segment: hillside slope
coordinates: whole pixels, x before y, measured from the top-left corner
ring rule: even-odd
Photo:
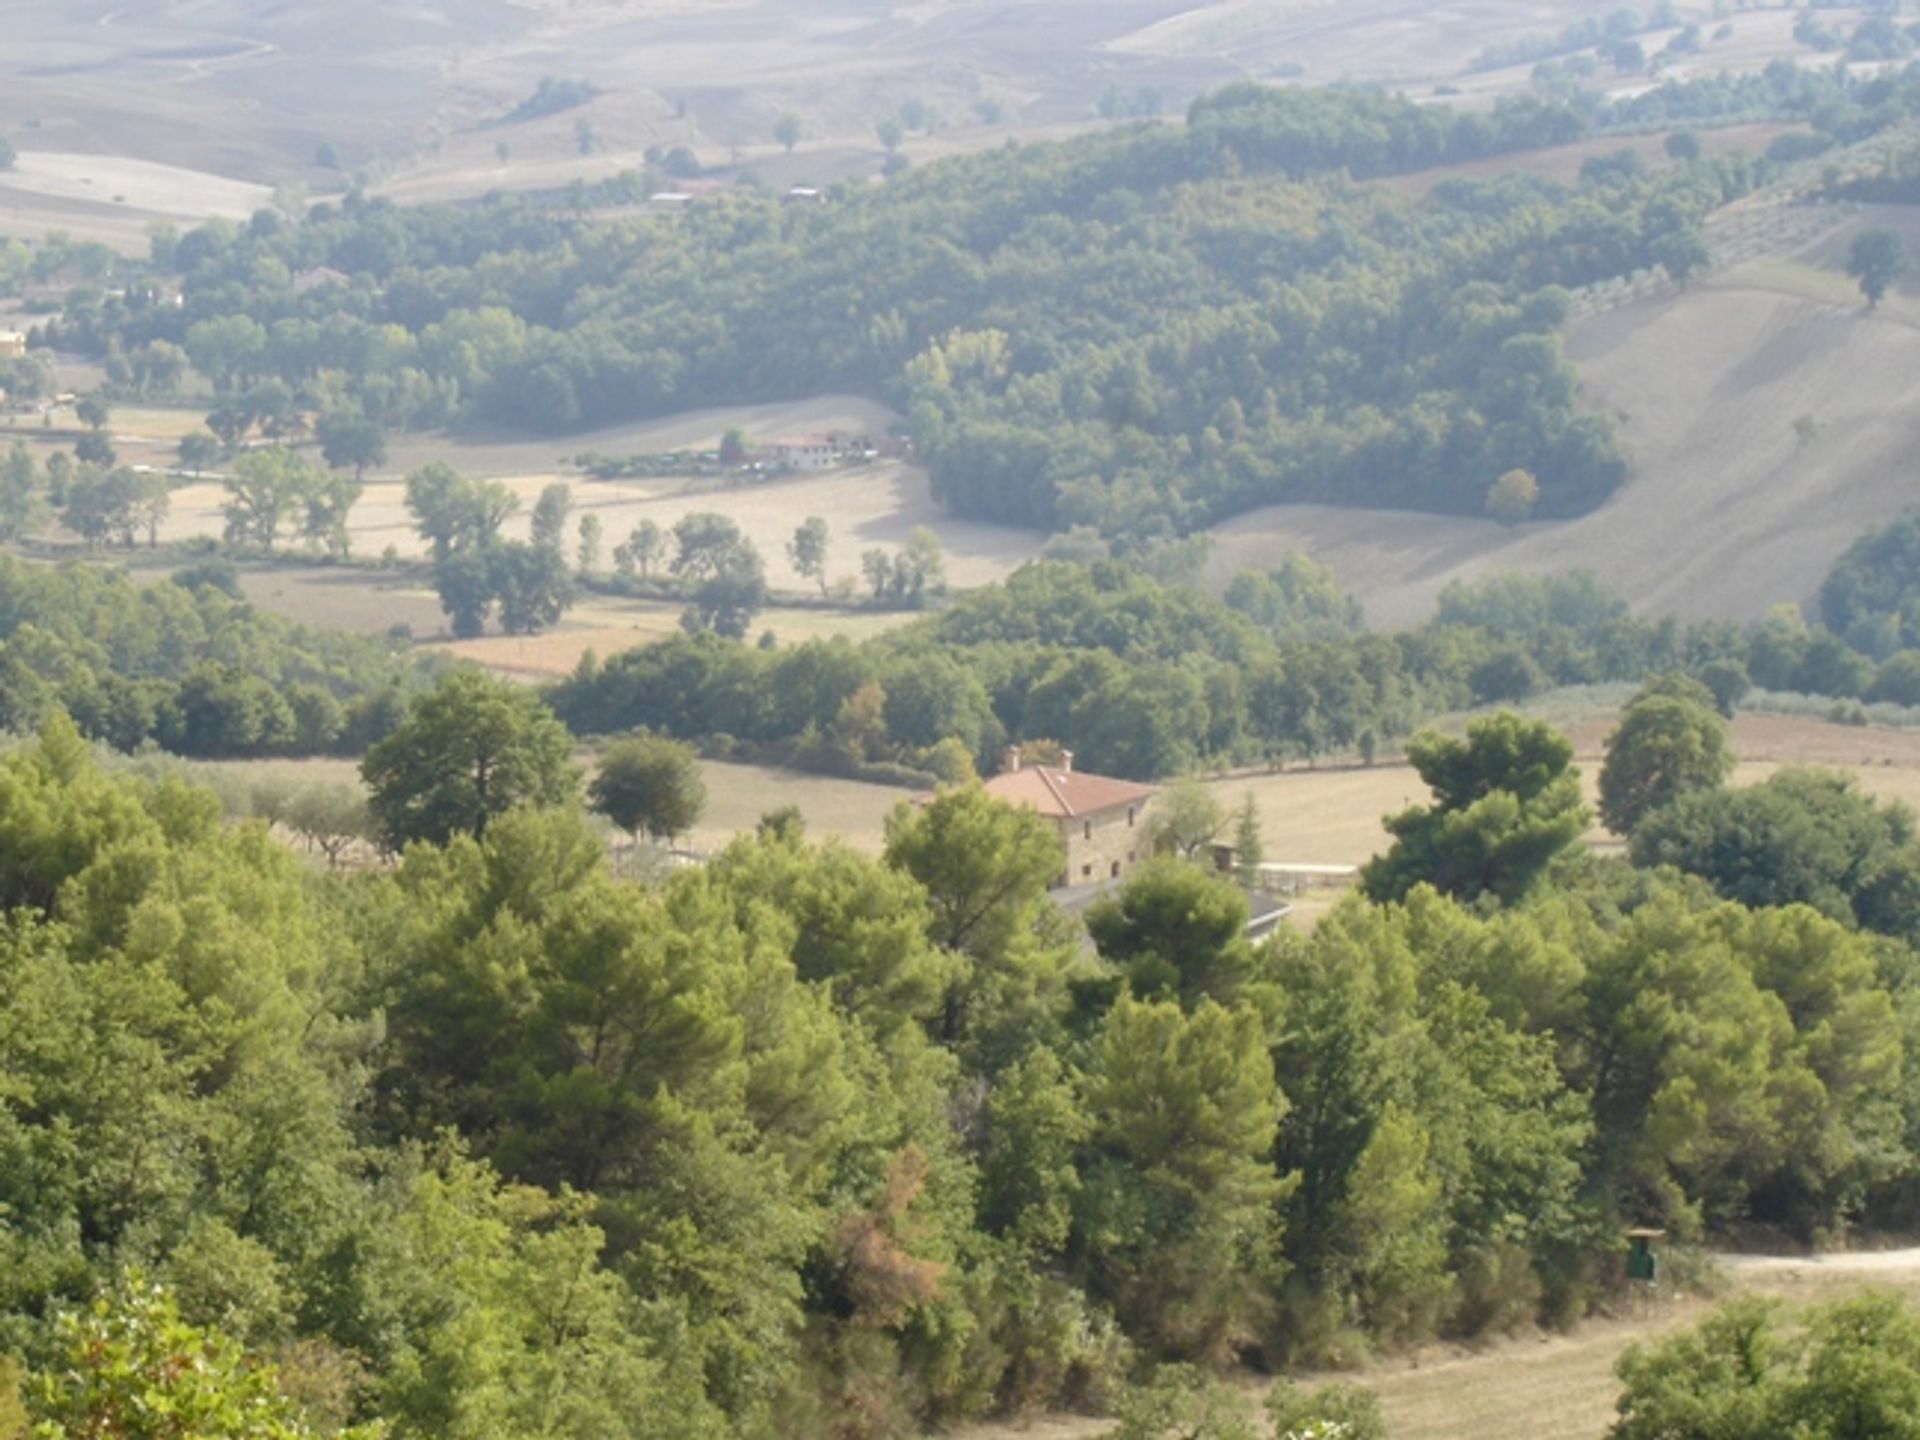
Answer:
[[[1605,506],[1578,521],[1504,529],[1486,521],[1317,507],[1270,507],[1221,526],[1213,570],[1222,576],[1298,548],[1333,566],[1380,623],[1420,619],[1447,581],[1501,572],[1590,568],[1642,610],[1691,618],[1749,618],[1777,603],[1808,600],[1835,558],[1863,529],[1920,500],[1910,461],[1920,434],[1920,294],[1908,289],[1868,315],[1833,266],[1844,236],[1811,255],[1738,267],[1684,294],[1606,312],[1575,324],[1567,340],[1592,405],[1619,412],[1637,473]],[[1884,211],[1871,218],[1920,232],[1920,218]],[[1814,423],[1809,439],[1795,427],[1801,416]]]

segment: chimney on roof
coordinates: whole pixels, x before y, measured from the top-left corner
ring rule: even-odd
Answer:
[[[1072,750],[1063,748],[1060,753],[1060,769],[1065,772],[1073,772],[1074,754]]]
[[[1003,772],[1008,773],[1018,772],[1022,765],[1021,748],[1016,744],[1009,744],[1003,752],[1002,761]]]

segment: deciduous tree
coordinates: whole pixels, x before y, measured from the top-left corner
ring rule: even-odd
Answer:
[[[1906,270],[1908,263],[1907,244],[1898,232],[1880,226],[1861,232],[1853,242],[1847,259],[1847,273],[1855,279],[1871,310],[1875,308],[1893,284]]]
[[[325,463],[332,469],[352,469],[357,480],[363,480],[367,469],[385,464],[387,444],[385,431],[379,423],[358,410],[335,410],[322,415],[314,429]]]
[[[1537,480],[1526,470],[1512,469],[1499,476],[1489,488],[1486,498],[1486,511],[1493,518],[1507,525],[1517,524],[1530,516],[1539,500],[1540,492]]]
[[[434,689],[416,698],[400,727],[370,750],[361,768],[370,790],[372,813],[386,843],[396,847],[418,839],[439,844],[458,833],[482,834],[492,819],[521,805],[553,806],[571,803],[579,790],[567,732],[531,691],[464,669],[446,675]]]
[[[1182,778],[1165,788],[1155,800],[1151,810],[1150,829],[1154,844],[1190,860],[1199,856],[1216,838],[1226,823],[1226,814],[1214,793],[1192,778]]]
[[[33,1436],[46,1440],[85,1436],[120,1437],[124,1440],[315,1440],[327,1435],[346,1440],[376,1440],[382,1432],[376,1425],[343,1430],[314,1428],[281,1389],[275,1367],[217,1330],[187,1324],[169,1293],[134,1279],[62,1325],[66,1363],[47,1375]]]
[[[537,547],[560,551],[564,543],[566,526],[573,504],[571,488],[563,482],[555,482],[543,488],[536,502],[531,521],[531,543]]]
[[[589,578],[598,567],[604,525],[597,514],[589,514],[581,517],[578,526],[577,558],[579,575],[584,580]]]
[[[1691,700],[1656,694],[1639,698],[1627,708],[1616,731],[1609,739],[1599,782],[1601,815],[1616,834],[1631,835],[1644,817],[1691,791],[1716,788],[1730,776],[1734,764],[1724,721],[1714,709]]]
[[[670,841],[693,827],[705,806],[706,791],[697,756],[690,745],[658,736],[642,735],[613,742],[604,750],[588,792],[590,806],[635,838],[643,831],[656,840]]]
[[[483,554],[489,592],[498,601],[501,628],[507,634],[534,634],[556,625],[572,602],[575,589],[566,562],[557,547],[523,542],[507,542],[493,545]]]
[[[196,431],[183,436],[177,447],[177,458],[181,468],[190,472],[197,478],[219,461],[223,453],[223,448],[217,437],[208,432]]]
[[[222,508],[227,542],[272,553],[286,519],[304,506],[308,496],[320,488],[324,478],[318,468],[290,449],[277,447],[248,451],[236,459],[224,484],[227,496]]]
[[[786,549],[795,571],[803,577],[815,580],[825,597],[828,589],[827,570],[829,531],[826,520],[814,515],[806,519],[795,531]]]

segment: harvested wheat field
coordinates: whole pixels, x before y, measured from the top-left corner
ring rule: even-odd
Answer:
[[[509,678],[544,681],[562,678],[574,671],[584,653],[590,650],[600,659],[681,634],[680,616],[684,607],[671,602],[593,597],[574,607],[558,627],[534,636],[495,635],[437,644],[434,648],[473,661]],[[911,611],[847,611],[775,606],[758,613],[754,622],[754,635],[770,632],[781,645],[842,636],[859,641],[916,619]]]
[[[1430,799],[1426,788],[1409,765],[1384,763],[1371,767],[1338,765],[1208,780],[1206,785],[1229,810],[1251,791],[1261,817],[1264,847],[1268,860],[1293,865],[1360,865],[1391,843],[1381,818]],[[1920,732],[1846,726],[1800,717],[1742,714],[1732,724],[1732,740],[1738,763],[1732,782],[1736,787],[1760,782],[1789,765],[1819,765],[1855,777],[1868,795],[1920,806]],[[1616,724],[1612,716],[1597,717],[1566,728],[1574,744],[1588,803],[1597,805],[1597,781],[1605,740]],[[1587,842],[1607,849],[1618,845],[1618,839],[1596,824]]]
[[[524,539],[535,500],[544,487],[559,480],[572,488],[575,522],[590,513],[602,520],[601,568],[609,569],[611,551],[643,519],[665,530],[695,511],[718,513],[735,521],[760,551],[775,589],[808,590],[814,583],[794,572],[785,550],[795,528],[811,515],[825,519],[830,529],[829,579],[858,584],[861,553],[872,548],[895,550],[921,525],[941,537],[948,583],[962,589],[999,580],[1040,550],[1044,538],[1032,532],[950,518],[933,497],[924,470],[891,460],[731,486],[718,478],[601,480],[585,477],[568,462],[589,451],[616,456],[717,447],[725,430],[738,426],[757,442],[818,430],[882,434],[893,417],[885,408],[854,397],[826,397],[808,402],[712,410],[558,439],[477,441],[442,435],[395,441],[386,471],[369,477],[348,525],[356,554],[418,558],[426,549],[405,506],[404,475],[431,461],[444,461],[467,475],[496,479],[513,489],[522,504],[505,533]],[[226,492],[220,480],[210,477],[176,488],[161,538],[176,541],[221,535]],[[114,439],[128,457],[166,465],[184,421],[184,412],[137,410],[113,417]]]
[[[1910,287],[1869,315],[1834,270],[1845,233],[1824,240],[1807,255],[1737,267],[1672,298],[1628,305],[1575,323],[1567,341],[1594,409],[1619,412],[1636,472],[1607,504],[1579,520],[1503,528],[1490,521],[1306,506],[1270,507],[1219,526],[1214,575],[1269,563],[1296,548],[1330,564],[1382,624],[1424,617],[1447,581],[1513,571],[1548,573],[1587,567],[1646,612],[1696,618],[1753,619],[1774,604],[1810,598],[1836,556],[1864,529],[1901,511],[1916,500],[1908,462],[1920,431],[1920,296]],[[1866,210],[1858,223],[1893,224],[1920,239],[1920,216],[1889,208]]]
[[[425,639],[443,631],[446,624],[436,596],[416,579],[355,568],[315,567],[251,568],[239,571],[239,585],[247,600],[260,609],[311,626],[379,635],[404,626],[411,635]]]
[[[429,649],[472,661],[507,677],[535,681],[555,680],[570,674],[588,649],[601,658],[678,635],[683,606],[675,602],[585,595],[555,628],[532,636],[490,634],[467,640],[452,640],[438,598],[419,574],[396,574],[359,567],[297,566],[242,569],[239,578],[244,596],[259,608],[308,625],[377,635],[401,628]],[[860,641],[916,619],[914,612],[773,605],[756,616],[754,635],[771,630],[780,645],[841,636]]]
[[[742,832],[752,831],[765,813],[790,805],[799,807],[815,840],[836,836],[865,853],[878,853],[883,846],[885,817],[912,793],[901,788],[801,774],[772,767],[705,760],[701,767],[707,790],[707,806],[700,823],[678,840],[682,847],[701,852],[717,851]],[[257,783],[361,785],[358,759],[314,758],[180,762],[185,773],[239,797]],[[574,757],[585,773],[592,772],[595,751],[582,747]]]
[[[839,838],[864,853],[876,854],[883,848],[885,819],[897,805],[909,800],[912,792],[901,788],[799,773],[765,766],[709,761],[701,766],[707,789],[707,806],[701,821],[681,842],[691,848],[708,852],[722,847],[737,834],[752,830],[766,813],[791,805],[801,810],[811,839]]]

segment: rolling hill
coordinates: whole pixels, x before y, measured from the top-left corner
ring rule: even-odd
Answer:
[[[1839,268],[1849,232],[1841,232],[1794,257],[1739,265],[1680,294],[1621,307],[1575,323],[1566,340],[1592,405],[1619,412],[1636,467],[1635,476],[1598,510],[1573,522],[1504,528],[1488,521],[1307,506],[1271,507],[1220,526],[1213,570],[1220,577],[1298,548],[1331,565],[1381,623],[1422,618],[1447,581],[1511,570],[1537,573],[1589,568],[1644,611],[1685,618],[1752,618],[1775,604],[1808,600],[1838,554],[1865,528],[1920,500],[1909,460],[1920,435],[1920,291],[1908,288],[1868,315]],[[1888,208],[1859,220],[1899,226],[1920,240],[1920,218]]]

